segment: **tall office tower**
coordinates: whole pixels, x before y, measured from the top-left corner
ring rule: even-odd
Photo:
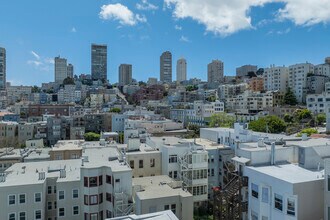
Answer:
[[[74,66],[72,64],[68,64],[67,69],[67,77],[73,78],[74,74]]]
[[[224,63],[222,61],[218,60],[213,60],[212,62],[208,64],[208,69],[207,67],[208,75],[208,83],[217,82],[221,82],[223,80],[224,72]]]
[[[107,45],[92,44],[91,47],[91,71],[92,79],[95,80],[102,80],[104,83],[107,79]]]
[[[58,57],[55,57],[55,82],[61,84],[62,84],[64,79],[67,78],[67,59],[63,58],[62,59],[59,55]]]
[[[121,64],[119,67],[119,85],[123,86],[126,85],[127,85],[132,83],[132,65],[130,64]]]
[[[179,82],[187,80],[187,63],[185,59],[184,58],[180,58],[177,62],[176,71],[177,78],[177,82]]]
[[[171,52],[167,51],[163,53],[162,54],[160,57],[160,81],[167,83],[171,83],[172,81],[172,56]]]
[[[5,48],[0,47],[0,90],[5,90],[6,88],[6,52]]]

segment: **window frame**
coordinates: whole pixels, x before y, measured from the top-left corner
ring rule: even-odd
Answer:
[[[62,207],[58,209],[58,216],[61,217],[65,217],[65,209],[66,208]],[[63,209],[63,215],[61,215],[61,209]]]
[[[34,215],[35,218],[33,219],[38,220],[40,219],[41,220],[42,218],[42,210],[35,210]],[[37,218],[37,212],[40,212],[40,218]]]
[[[73,199],[78,199],[79,198],[79,189],[74,189],[72,190],[72,197]],[[75,190],[77,193],[75,194]],[[76,195],[76,196],[75,196]]]
[[[72,215],[74,216],[79,215],[79,206],[73,206],[72,211]],[[77,211],[77,214],[75,214],[75,211]],[[77,208],[77,210],[74,209]]]
[[[58,193],[58,200],[64,200],[65,198],[65,191],[63,190],[59,190]],[[63,195],[60,194],[63,192]],[[63,198],[62,199],[62,197],[63,197]]]
[[[34,202],[37,203],[42,202],[42,193],[41,192],[37,192],[35,193],[34,194]],[[37,196],[35,195],[40,195],[40,199],[39,197],[40,201],[37,201]]]
[[[8,195],[8,205],[11,206],[16,205],[16,194],[12,194]],[[14,198],[14,203],[11,204],[10,200],[11,201],[10,197],[13,196]]]

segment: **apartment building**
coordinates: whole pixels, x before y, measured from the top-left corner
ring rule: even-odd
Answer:
[[[325,90],[320,94],[308,94],[306,98],[306,103],[307,107],[311,112],[316,113],[325,113],[329,112],[327,110],[330,106],[330,83],[328,82],[329,83],[325,83]]]
[[[264,75],[263,73],[264,83],[264,90],[267,91],[279,91],[284,92],[287,90],[288,82],[289,68],[282,66],[284,67],[277,67],[274,65],[270,66],[272,67],[266,68],[264,70]]]
[[[238,95],[243,93],[244,91],[248,89],[248,84],[246,83],[240,83],[242,84],[237,84],[231,85],[233,84],[228,84],[220,85],[218,88],[218,99],[222,101],[227,99],[228,98],[234,97]]]
[[[0,219],[78,219],[87,219],[87,220],[108,218],[131,214],[132,188],[131,170],[127,164],[123,162],[121,154],[116,148],[99,145],[97,141],[93,143],[85,143],[84,148],[84,160],[77,159],[65,160],[59,160],[43,162],[17,163],[1,174],[0,189],[1,208]]]
[[[167,211],[163,211],[150,213],[146,214],[138,215],[134,214],[125,216],[108,219],[106,220],[143,220],[148,219],[171,220],[179,220],[172,211],[168,210]]]
[[[224,103],[217,100],[218,101],[213,102],[195,101],[194,104],[194,108],[196,115],[196,116],[200,116],[204,118],[209,117],[210,117],[214,114],[224,112]]]
[[[289,70],[288,85],[294,93],[299,104],[300,103],[305,103],[306,101],[306,92],[307,80],[307,76],[314,73],[314,67],[312,64],[308,63],[300,63],[302,64],[297,64],[289,66]]]
[[[261,92],[265,90],[264,85],[264,78],[260,77],[254,77],[250,79],[248,83],[249,87],[249,89],[255,92]]]

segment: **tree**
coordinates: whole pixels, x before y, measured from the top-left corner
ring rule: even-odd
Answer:
[[[209,96],[206,100],[210,102],[215,102],[216,101],[216,97],[213,95],[211,96]]]
[[[99,141],[100,139],[100,134],[99,134],[92,132],[88,132],[87,134],[86,132],[84,136],[85,140],[86,141]]]
[[[318,124],[321,125],[325,123],[326,121],[326,114],[325,113],[321,113],[317,115],[316,118]]]
[[[138,84],[140,87],[143,87],[147,85],[145,82],[141,81],[139,81]]]
[[[188,126],[188,130],[189,130],[193,131],[192,138],[198,138],[200,135],[200,127],[197,125],[193,124],[189,124]]]
[[[312,128],[305,128],[307,129],[303,129],[300,133],[299,131],[299,134],[296,136],[301,137],[303,133],[307,134],[307,136],[311,136],[313,134],[317,134],[318,132],[316,129]]]
[[[305,119],[312,119],[312,112],[310,110],[306,109],[299,109],[296,113],[295,115],[296,117],[299,121]]]
[[[189,85],[187,86],[186,87],[186,91],[193,91],[198,89],[198,86],[196,85]]]
[[[232,127],[235,121],[235,119],[234,117],[229,115],[225,113],[216,113],[218,114],[213,114],[210,119],[209,127]]]
[[[75,85],[74,79],[69,77],[65,78],[63,81],[63,85]]]
[[[40,93],[40,91],[41,91],[39,87],[35,85],[35,86],[32,87],[32,91],[30,92],[35,93]]]
[[[279,133],[284,132],[286,129],[286,124],[283,120],[276,116],[268,116],[260,118],[259,119],[255,121],[251,121],[249,124],[249,129],[251,129],[253,131],[260,132]]]
[[[288,88],[284,96],[284,103],[288,105],[297,105],[297,101],[295,95],[291,89],[289,88]]]
[[[121,109],[119,108],[114,108],[110,109],[110,112],[116,113],[120,113],[121,111]]]
[[[285,114],[283,118],[286,123],[292,123],[293,121],[293,116],[289,114]]]

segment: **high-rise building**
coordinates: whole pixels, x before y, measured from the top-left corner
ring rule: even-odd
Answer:
[[[72,64],[68,64],[67,69],[67,77],[73,78],[74,74],[74,66]]]
[[[5,48],[0,47],[0,90],[5,90],[6,88],[6,52]]]
[[[268,68],[266,68],[265,67],[263,76],[264,82],[264,90],[269,91],[277,91],[286,92],[288,86],[288,82],[289,68],[284,66],[283,67],[279,66],[272,65]]]
[[[236,76],[240,77],[244,77],[248,75],[248,73],[252,72],[256,73],[257,71],[257,66],[255,65],[246,65],[236,68]]]
[[[160,57],[160,81],[167,83],[173,82],[172,81],[172,56],[171,52],[167,51],[163,53],[162,54]]]
[[[121,64],[119,67],[119,85],[123,86],[126,85],[127,85],[132,83],[132,65],[130,64]]]
[[[67,59],[63,58],[62,59],[59,55],[58,57],[55,57],[55,82],[61,84],[62,84],[64,79],[67,78],[67,67],[68,69],[67,63]]]
[[[213,60],[212,62],[208,64],[208,83],[217,82],[221,82],[223,80],[224,72],[224,63],[222,61],[218,60]]]
[[[177,62],[176,71],[177,82],[179,82],[187,80],[187,63],[185,59],[184,58],[180,58]]]
[[[99,80],[106,81],[107,79],[107,45],[103,45],[93,44],[91,46],[91,69],[92,79],[95,80]]]

